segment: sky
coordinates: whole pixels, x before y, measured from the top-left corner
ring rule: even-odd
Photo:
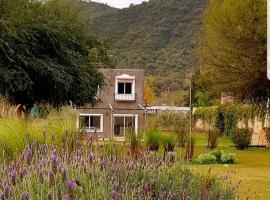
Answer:
[[[107,3],[109,5],[113,7],[122,8],[129,7],[129,6],[131,3],[138,4],[142,3],[144,1],[149,1],[147,0],[91,0],[93,1],[103,3]]]

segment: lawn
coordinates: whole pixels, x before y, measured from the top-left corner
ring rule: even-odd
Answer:
[[[269,199],[270,193],[270,149],[257,147],[252,147],[241,151],[236,149],[233,145],[228,138],[220,138],[218,149],[227,150],[236,154],[236,163],[232,165],[202,165],[198,166],[192,165],[189,167],[196,172],[201,173],[208,173],[210,166],[212,174],[219,176],[228,176],[231,181],[233,185],[237,185],[240,181],[238,192],[237,194],[240,199],[247,199],[247,196],[249,199],[264,200]],[[201,153],[205,153],[208,151],[205,147],[207,144],[207,135],[203,133],[194,133],[196,143],[195,146],[195,157]]]

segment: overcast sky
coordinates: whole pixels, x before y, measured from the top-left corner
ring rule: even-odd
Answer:
[[[147,0],[91,0],[93,1],[103,3],[107,3],[109,5],[113,7],[122,8],[129,7],[129,6],[131,3],[138,4],[142,3],[144,1],[149,1]]]

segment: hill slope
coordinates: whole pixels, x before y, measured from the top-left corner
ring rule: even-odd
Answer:
[[[149,2],[123,9],[98,9],[92,25],[93,34],[99,37],[106,38],[111,38],[113,41],[113,52],[116,56],[118,60],[118,67],[127,68],[145,68],[147,75],[153,75],[153,80],[152,84],[158,93],[169,89],[172,91],[186,89],[186,76],[190,68],[197,64],[194,55],[194,49],[195,37],[198,32],[201,22],[201,14],[208,0],[150,0]]]

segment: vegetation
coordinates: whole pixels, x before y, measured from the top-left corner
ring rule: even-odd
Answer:
[[[90,143],[88,147],[78,146],[71,154],[63,149],[55,149],[47,144],[39,146],[27,146],[19,157],[19,159],[14,160],[16,166],[12,164],[8,165],[0,164],[0,169],[7,173],[0,173],[0,179],[4,184],[0,194],[3,198],[28,200],[29,199],[112,199],[183,199],[200,199],[203,195],[203,199],[229,200],[234,199],[234,190],[230,187],[222,187],[219,182],[215,178],[208,176],[196,176],[179,164],[172,165],[169,161],[164,161],[162,157],[146,154],[138,160],[133,159],[130,157],[118,157],[113,154],[107,156],[103,154],[102,149],[98,152],[95,146]]]
[[[126,68],[144,68],[147,75],[153,75],[154,79],[151,85],[158,96],[169,88],[170,92],[182,90],[187,90],[187,76],[191,67],[195,66],[196,61],[193,52],[193,48],[195,45],[195,37],[197,30],[201,23],[201,15],[206,4],[206,0],[169,0],[165,1],[161,0],[154,0],[124,9],[112,10],[109,6],[106,12],[103,8],[102,12],[96,11],[97,15],[93,20],[92,32],[97,36],[108,38],[112,39],[114,44],[113,48],[113,52],[118,61],[117,67]]]
[[[221,150],[217,150],[208,153],[199,155],[193,162],[197,164],[233,164],[235,161],[235,154],[231,153]]]
[[[232,185],[237,188],[236,194],[236,198],[243,199],[250,199],[263,200],[268,199],[270,189],[268,185],[270,184],[270,168],[269,170],[270,160],[269,158],[270,154],[270,149],[266,148],[256,147],[251,147],[247,149],[241,150],[237,150],[234,146],[230,139],[226,137],[221,137],[219,141],[219,145],[216,150],[222,150],[228,152],[232,152],[236,155],[235,158],[235,163],[232,165],[215,164],[213,165],[190,165],[188,166],[192,171],[197,172],[203,175],[211,173],[213,175],[217,176],[226,186],[226,179]],[[201,154],[205,153],[212,152],[211,150],[204,148],[207,144],[207,133],[192,133],[196,141],[195,147],[194,156],[197,157]]]
[[[251,145],[251,140],[253,131],[249,128],[240,128],[242,129],[237,128],[234,133],[232,137],[232,141],[235,145],[237,149],[243,150],[245,148],[249,147],[250,143]]]
[[[78,133],[75,129],[76,127],[77,113],[72,108],[64,107],[58,110],[51,110],[50,114],[46,118],[40,119],[34,119],[17,116],[7,116],[0,118],[0,147],[1,157],[6,158],[11,158],[15,156],[20,153],[26,144],[33,144],[31,143],[43,144],[45,143],[60,147],[63,143],[64,140],[67,135],[70,135],[70,139],[76,140],[78,137]],[[67,144],[69,148],[73,147]]]
[[[167,131],[171,131],[174,132],[175,135],[177,140],[177,145],[182,147],[186,145],[187,140],[187,136],[189,127],[189,120],[186,113],[176,113],[168,111],[169,112],[163,112],[157,115],[156,119],[155,120],[155,126]]]
[[[203,21],[201,39],[198,46],[198,54],[202,64],[203,73],[208,86],[212,92],[219,96],[221,92],[228,92],[233,93],[234,97],[240,100],[258,103],[265,103],[269,97],[270,82],[267,78],[266,72],[267,58],[266,50],[267,30],[267,11],[267,0],[240,0],[236,1],[232,0],[224,0],[220,1],[210,1],[208,6],[204,14]]]
[[[4,0],[0,2],[0,66],[0,92],[9,97],[11,101],[31,107],[36,102],[46,102],[58,106],[70,101],[78,105],[82,105],[88,103],[94,103],[97,90],[103,86],[103,78],[102,74],[98,72],[97,68],[111,63],[111,60],[106,43],[93,38],[89,31],[89,21],[80,16],[79,7],[76,3],[68,3],[64,0],[52,0],[45,3],[40,1],[16,0]]]
[[[146,131],[146,145],[150,151],[158,151],[160,147],[164,148],[165,151],[173,151],[175,146],[175,136],[169,133],[163,132],[159,129],[157,128],[149,127]]]

